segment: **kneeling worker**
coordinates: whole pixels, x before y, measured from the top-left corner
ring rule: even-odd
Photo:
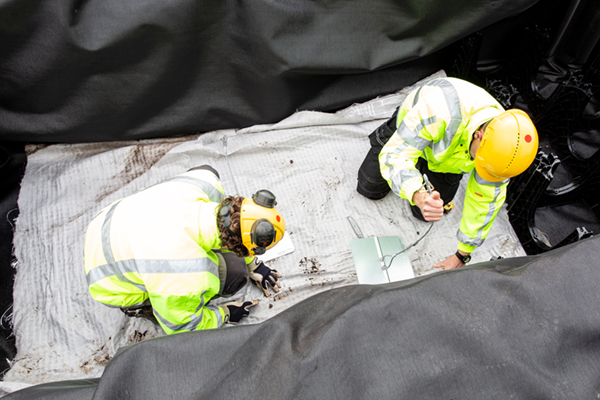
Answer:
[[[471,173],[465,195],[463,212],[457,236],[459,241],[456,253],[433,266],[447,270],[459,267],[468,262],[474,249],[483,243],[499,210],[504,203],[509,179],[525,171],[532,163],[538,151],[538,136],[534,124],[525,112],[515,109],[506,110],[485,90],[466,81],[454,78],[441,78],[424,83],[411,92],[389,120],[369,135],[371,148],[361,166],[358,175],[358,192],[371,199],[382,199],[390,190],[410,203],[413,216],[423,221],[438,221],[452,206],[451,202],[457,191],[463,174]],[[424,184],[424,174],[435,188],[430,196]]]
[[[159,323],[167,334],[220,327],[224,323],[238,323],[258,301],[230,302],[218,307],[208,304],[212,298],[231,296],[242,288],[250,277],[268,297],[271,289],[278,293],[280,274],[255,258],[281,240],[285,231],[284,219],[275,208],[275,196],[268,190],[258,191],[252,199],[240,197],[225,197],[218,173],[209,166],[202,166],[116,201],[99,212],[91,222],[86,232],[84,255],[86,277],[92,297],[106,306],[120,308],[127,316],[142,316]]]

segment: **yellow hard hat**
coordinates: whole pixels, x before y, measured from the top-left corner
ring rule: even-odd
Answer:
[[[241,231],[242,241],[244,245],[249,251],[251,255],[260,255],[272,247],[283,238],[285,231],[285,222],[283,218],[274,207],[276,205],[275,196],[269,190],[260,190],[253,195],[252,199],[245,198],[242,203],[241,216]]]
[[[502,181],[520,174],[530,166],[538,152],[539,141],[537,131],[529,116],[523,110],[511,109],[500,114],[491,120],[485,130],[475,158],[475,167],[478,174],[485,180],[495,182]]]

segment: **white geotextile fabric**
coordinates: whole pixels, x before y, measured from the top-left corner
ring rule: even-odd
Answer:
[[[126,318],[119,310],[108,308],[94,301],[88,293],[83,266],[84,232],[95,213],[113,201],[199,165],[209,164],[219,171],[226,193],[250,196],[258,189],[269,188],[277,197],[278,209],[286,219],[287,231],[295,247],[294,252],[269,262],[270,266],[282,272],[282,291],[268,299],[251,283],[232,299],[260,299],[260,303],[242,323],[251,324],[266,320],[308,297],[325,290],[358,283],[349,244],[356,236],[348,220],[349,215],[356,221],[365,236],[401,236],[406,245],[414,243],[429,225],[412,218],[408,203],[391,194],[379,201],[368,200],[356,192],[357,171],[370,146],[368,135],[389,117],[412,87],[407,87],[400,92],[349,107],[334,114],[302,111],[274,125],[261,125],[239,130],[226,130],[178,138],[122,142],[29,147],[28,163],[19,198],[20,213],[14,240],[18,266],[14,291],[14,328],[17,340],[18,354],[0,387],[0,396],[24,385],[60,380],[99,377],[107,363],[119,347],[165,333],[147,320]],[[456,233],[461,216],[463,191],[459,190],[454,211],[434,225],[428,237],[408,251],[416,276],[437,272],[431,265],[452,254],[457,247]],[[495,256],[526,256],[511,226],[504,208],[500,213],[485,244],[474,253],[473,262],[486,261]],[[446,75],[441,71],[428,79]]]

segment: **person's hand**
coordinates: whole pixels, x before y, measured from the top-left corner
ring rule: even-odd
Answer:
[[[258,266],[249,271],[249,276],[252,280],[263,292],[266,297],[270,297],[269,286],[275,293],[279,293],[279,287],[278,278],[281,278],[282,276],[278,271],[270,268],[266,266],[263,262],[259,262]]]
[[[445,260],[441,262],[434,264],[435,269],[436,268],[444,268],[445,271],[457,268],[462,266],[465,265],[457,256],[453,254],[453,255],[449,257]]]
[[[253,301],[237,302],[232,302],[226,303],[221,306],[224,310],[226,315],[226,323],[235,324],[239,323],[242,318],[248,316],[250,312],[249,308],[258,305],[258,300],[251,300]]]
[[[425,191],[420,191],[414,193],[413,201],[421,210],[423,216],[425,220],[431,222],[435,221],[439,221],[443,215],[444,211],[443,207],[444,203],[441,197],[439,192],[433,191],[431,196]]]

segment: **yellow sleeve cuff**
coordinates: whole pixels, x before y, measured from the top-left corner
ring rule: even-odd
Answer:
[[[466,253],[472,253],[476,248],[476,246],[473,246],[465,244],[461,242],[459,242],[458,246],[458,250],[459,250]]]
[[[415,182],[408,182],[404,188],[403,192],[406,194],[408,202],[409,201],[412,207],[416,204],[413,201],[413,197],[415,192],[419,191],[423,186],[423,182],[413,181]]]

